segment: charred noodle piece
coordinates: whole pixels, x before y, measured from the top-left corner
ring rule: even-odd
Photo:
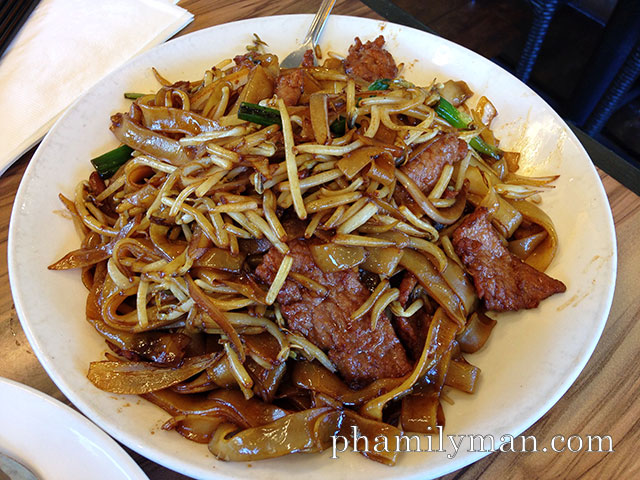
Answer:
[[[366,81],[372,82],[377,79],[392,79],[396,77],[398,70],[395,61],[392,56],[387,50],[383,48],[385,41],[384,37],[380,34],[373,42],[369,41],[363,45],[360,39],[356,37],[354,43],[349,49],[349,53],[344,62],[345,71],[350,76],[360,78]]]
[[[355,386],[362,386],[380,378],[401,376],[407,373],[411,368],[403,348],[396,336],[388,318],[384,314],[380,319],[375,330],[371,330],[371,319],[369,313],[352,320],[351,315],[368,299],[370,292],[361,284],[358,272],[355,268],[329,273],[323,272],[315,263],[310,250],[310,242],[296,240],[289,243],[293,260],[291,271],[308,277],[326,288],[329,293],[325,296],[319,296],[291,278],[287,279],[277,297],[280,309],[290,329],[302,335],[321,349],[328,351],[328,355],[348,384]],[[273,247],[264,257],[263,262],[256,270],[258,277],[267,284],[272,282],[284,256]]]
[[[525,263],[505,248],[490,221],[487,208],[476,208],[473,214],[469,215],[454,232],[453,237],[454,249],[473,278],[479,298],[483,298],[487,309],[497,311],[510,311],[537,307],[540,301],[556,293],[564,292],[567,288],[563,283],[548,276]]]

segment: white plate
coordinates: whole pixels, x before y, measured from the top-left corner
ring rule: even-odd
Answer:
[[[451,460],[443,453],[404,453],[395,468],[384,467],[351,452],[331,461],[328,454],[296,456],[247,464],[217,462],[204,446],[186,441],[176,434],[158,428],[169,416],[156,407],[139,399],[100,392],[85,379],[89,362],[99,359],[106,345],[84,319],[86,293],[77,272],[50,272],[45,267],[68,251],[79,246],[71,222],[52,212],[59,208],[58,191],[71,195],[75,184],[90,173],[89,158],[118,145],[108,130],[110,115],[129,106],[121,94],[126,91],[151,92],[158,88],[149,67],[154,66],[171,80],[201,78],[204,70],[222,59],[241,54],[255,32],[270,45],[270,50],[279,55],[287,54],[304,35],[312,17],[299,15],[261,18],[217,26],[182,37],[147,52],[100,82],[71,108],[46,137],[27,169],[15,202],[9,237],[9,268],[16,307],[28,337],[40,361],[61,390],[84,413],[120,441],[160,464],[194,477],[274,479],[291,472],[304,472],[307,479],[341,478],[347,470],[351,479],[423,478],[444,474],[471,463],[487,453],[461,451]],[[476,93],[488,96],[500,111],[495,130],[505,148],[522,152],[523,174],[561,174],[554,190],[544,194],[543,207],[555,222],[560,240],[559,252],[548,272],[568,284],[567,292],[544,301],[537,310],[502,315],[486,347],[469,359],[483,370],[477,395],[451,393],[456,405],[445,405],[447,434],[519,434],[541,417],[568,389],[588,360],[604,327],[612,300],[616,266],[616,249],[612,217],[602,184],[584,149],[560,117],[528,87],[484,58],[443,39],[403,26],[359,18],[332,16],[321,41],[323,51],[345,52],[355,36],[370,40],[383,32],[389,50],[398,61],[405,62],[405,77],[423,84],[450,78],[466,80]]]
[[[148,478],[126,452],[112,439],[101,430],[80,414],[62,403],[34,389],[10,380],[0,377],[0,439],[0,452],[7,454],[30,468],[39,479],[71,479],[90,478],[94,480],[148,480]]]

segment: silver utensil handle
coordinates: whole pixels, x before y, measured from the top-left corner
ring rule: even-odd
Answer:
[[[321,5],[312,22],[306,37],[303,43],[311,42],[314,47],[324,27],[332,9],[336,2],[336,0],[323,0]]]

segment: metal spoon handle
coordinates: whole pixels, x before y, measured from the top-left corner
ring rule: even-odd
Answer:
[[[317,43],[317,41],[324,27],[336,0],[323,0],[323,1],[313,20],[303,43],[304,44],[311,42],[314,47]]]

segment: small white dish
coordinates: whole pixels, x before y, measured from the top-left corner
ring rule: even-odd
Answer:
[[[109,115],[129,108],[122,92],[152,92],[158,89],[151,66],[173,81],[202,78],[204,70],[222,60],[242,53],[255,32],[269,44],[269,50],[283,58],[304,36],[312,16],[305,15],[258,18],[216,26],[173,40],[140,56],[101,81],[67,111],[45,139],[27,169],[15,201],[9,235],[9,272],[17,312],[36,355],[59,388],[81,411],[118,440],[156,462],[187,475],[199,478],[267,480],[303,472],[307,480],[343,478],[347,471],[350,479],[431,478],[449,473],[483,457],[488,452],[455,452],[401,454],[397,466],[389,468],[352,453],[341,454],[339,460],[330,459],[330,452],[316,455],[294,455],[250,464],[219,462],[205,448],[160,428],[170,415],[137,397],[118,396],[98,390],[85,378],[89,362],[99,360],[106,344],[84,319],[86,293],[77,271],[51,272],[47,266],[80,244],[71,221],[53,212],[62,208],[57,198],[59,191],[72,197],[75,185],[92,171],[89,159],[119,145],[109,130]],[[435,79],[464,79],[478,96],[486,95],[499,110],[494,130],[506,149],[521,152],[522,175],[561,174],[553,189],[543,195],[542,207],[554,221],[559,235],[559,252],[547,273],[567,283],[567,292],[544,301],[538,309],[502,315],[486,346],[468,359],[483,371],[476,395],[450,392],[455,405],[445,405],[446,435],[463,434],[493,435],[498,441],[502,435],[519,435],[550,409],[575,380],[592,353],[604,327],[613,296],[616,268],[616,246],[612,216],[602,184],[586,152],[566,124],[539,96],[513,76],[473,52],[431,34],[393,24],[361,18],[331,16],[320,42],[323,52],[345,53],[356,35],[368,41],[383,33],[392,56],[406,65],[403,73],[409,80],[425,85]]]
[[[94,480],[148,480],[148,478],[128,454],[111,438],[86,418],[66,405],[34,389],[0,376],[0,452],[7,454],[29,468],[40,479],[75,479],[90,478]]]

